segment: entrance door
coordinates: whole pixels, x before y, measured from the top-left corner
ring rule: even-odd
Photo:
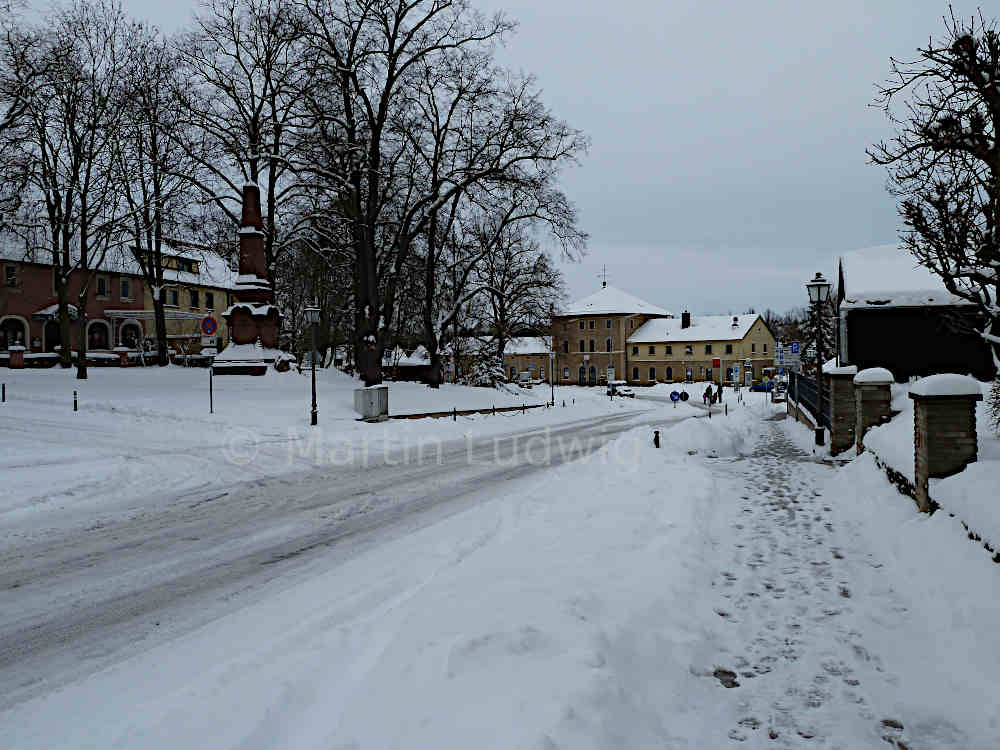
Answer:
[[[50,320],[45,322],[43,339],[44,343],[44,349],[47,353],[56,351],[56,347],[59,347],[61,343],[61,332],[59,322]]]
[[[593,386],[597,384],[597,379],[596,368],[592,365],[589,370],[589,385]]]
[[[581,365],[579,369],[578,378],[578,383],[582,386],[586,384],[586,372],[585,367]]]

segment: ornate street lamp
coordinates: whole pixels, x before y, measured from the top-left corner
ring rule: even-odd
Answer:
[[[815,433],[815,444],[822,447],[825,442],[825,429],[822,423],[823,407],[822,370],[824,357],[822,337],[822,331],[824,307],[828,304],[830,299],[831,285],[820,273],[816,273],[815,278],[806,284],[813,311],[815,328],[816,370],[817,414],[817,427]]]
[[[305,308],[303,312],[305,322],[311,326],[312,347],[311,358],[312,394],[311,425],[317,425],[317,418],[318,414],[316,392],[316,369],[317,347],[317,333],[321,312],[314,302],[311,306]]]

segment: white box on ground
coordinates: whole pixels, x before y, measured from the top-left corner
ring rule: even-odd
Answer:
[[[388,386],[381,385],[358,389],[354,390],[354,408],[365,419],[372,419],[388,416]]]

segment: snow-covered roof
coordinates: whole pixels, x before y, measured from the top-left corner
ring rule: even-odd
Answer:
[[[724,315],[700,316],[691,316],[691,325],[687,328],[682,328],[682,320],[674,318],[654,319],[646,322],[628,338],[628,343],[647,343],[742,340],[760,317],[757,313],[736,316]]]
[[[233,290],[237,276],[224,258],[208,250],[197,250],[164,241],[162,251],[163,255],[193,261],[198,265],[198,273],[164,268],[164,280],[168,282],[221,288],[227,290]],[[51,265],[51,253],[43,249],[29,246],[22,240],[8,233],[0,233],[0,260],[6,260]],[[109,251],[100,266],[103,271],[141,277],[140,266],[129,248],[120,247]]]
[[[661,316],[668,316],[672,314],[666,310],[656,306],[612,286],[605,286],[596,292],[565,307],[559,314],[565,316],[613,314],[643,314]]]
[[[948,292],[941,280],[928,269],[920,265],[910,253],[896,245],[883,245],[847,252],[840,256],[844,274],[844,308],[911,307],[963,305],[968,303]]]
[[[397,345],[394,349],[385,351],[383,358],[383,365],[389,367],[411,367],[418,366],[422,367],[427,366],[430,362],[430,358],[426,348],[422,345],[419,346],[408,356],[401,347]]]
[[[551,337],[516,337],[507,341],[505,347],[505,355],[524,355],[543,354],[547,355],[551,350]]]

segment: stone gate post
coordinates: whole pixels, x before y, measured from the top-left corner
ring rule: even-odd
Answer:
[[[863,452],[863,439],[869,428],[888,422],[891,415],[891,385],[894,380],[892,373],[884,368],[868,368],[858,373],[853,379],[855,390],[856,421],[855,432],[857,451],[859,455]]]
[[[856,366],[845,366],[826,369],[824,373],[829,383],[831,406],[831,455],[837,455],[850,448],[855,444],[856,415],[856,404],[854,378],[858,371]]]
[[[979,381],[965,375],[943,374],[923,378],[911,387],[909,397],[914,400],[914,436],[915,486],[918,506],[922,512],[930,512],[929,478],[943,478],[960,472],[970,463],[977,460],[976,402],[984,400]]]

